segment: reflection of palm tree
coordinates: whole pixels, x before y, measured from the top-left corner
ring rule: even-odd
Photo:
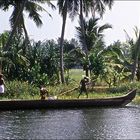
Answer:
[[[39,0],[35,1],[31,0],[14,0],[8,1],[2,0],[0,3],[0,8],[2,8],[4,10],[8,10],[11,5],[14,9],[12,14],[10,18],[10,21],[12,29],[10,36],[5,46],[5,49],[9,48],[10,42],[14,34],[17,33],[19,34],[22,33],[22,29],[24,31],[26,39],[28,39],[28,36],[27,31],[25,27],[24,18],[23,12],[24,10],[29,13],[29,18],[33,19],[33,20],[36,24],[37,26],[41,26],[42,24],[42,22],[39,14],[38,11],[45,11],[45,9],[36,3],[43,3],[47,2],[47,3],[52,5],[53,9],[55,7],[48,1],[50,0],[45,1],[41,1]]]
[[[63,58],[64,60],[63,55],[63,45],[64,37],[66,22],[67,17],[67,13],[70,13],[70,15],[72,18],[73,19],[78,9],[78,0],[58,0],[58,3],[57,4],[59,8],[59,11],[62,16],[63,20],[62,29],[60,41],[60,68],[61,78],[61,82],[63,83],[65,82],[64,73],[64,62]]]

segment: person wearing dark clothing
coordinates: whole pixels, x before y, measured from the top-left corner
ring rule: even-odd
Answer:
[[[84,77],[80,82],[80,92],[77,98],[79,98],[82,93],[85,92],[87,96],[87,99],[88,97],[87,86],[86,88],[88,81],[89,83],[89,78],[88,77]]]

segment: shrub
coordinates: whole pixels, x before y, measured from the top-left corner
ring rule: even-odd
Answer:
[[[34,85],[29,84],[28,82],[24,82],[15,80],[15,81],[6,82],[6,90],[4,96],[4,97],[11,98],[30,98],[36,96],[40,95],[39,94],[39,90],[38,87],[37,87]]]

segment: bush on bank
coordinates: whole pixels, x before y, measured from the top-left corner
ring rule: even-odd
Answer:
[[[18,81],[14,80],[16,81],[12,81],[6,82],[5,93],[3,94],[3,98],[14,99],[12,98],[16,99],[18,98],[22,99],[27,98],[27,99],[35,97],[39,95],[39,88],[34,85],[32,85],[27,82]]]

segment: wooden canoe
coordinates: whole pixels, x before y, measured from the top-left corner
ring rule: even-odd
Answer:
[[[136,95],[136,90],[131,90],[130,92],[123,96],[110,98],[100,99],[70,99],[66,100],[62,99],[50,100],[1,100],[0,103],[0,110],[10,110],[27,109],[43,109],[52,108],[56,109],[71,108],[75,108],[98,107],[111,107],[124,106],[131,102],[135,97]]]

